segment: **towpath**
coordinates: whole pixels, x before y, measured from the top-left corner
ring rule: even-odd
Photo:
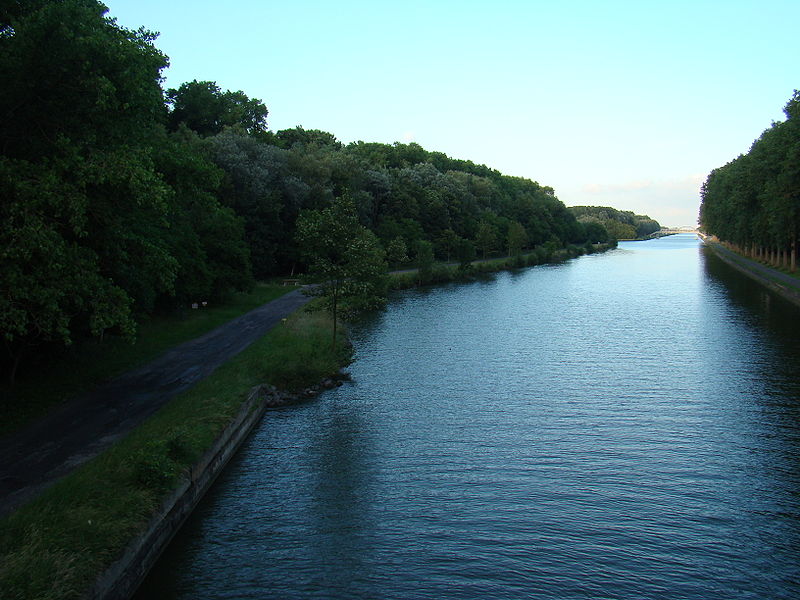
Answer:
[[[298,290],[294,290],[199,337],[174,348],[148,364],[109,381],[91,392],[67,402],[46,416],[23,429],[0,440],[0,516],[7,514],[79,465],[100,453],[146,419],[172,398],[209,375],[217,368],[261,337],[279,321],[307,303],[311,299]]]
[[[794,276],[748,258],[730,250],[718,242],[706,239],[704,243],[717,252],[718,256],[738,267],[747,274],[761,281],[775,291],[781,293],[788,299],[795,303],[800,305],[800,279]]]

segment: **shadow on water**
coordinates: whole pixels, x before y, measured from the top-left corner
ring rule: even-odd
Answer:
[[[377,503],[372,491],[370,464],[374,464],[367,425],[364,418],[351,406],[345,406],[336,401],[336,393],[321,409],[325,414],[320,416],[326,426],[316,430],[309,442],[312,476],[309,513],[309,523],[318,536],[310,557],[311,562],[319,567],[309,584],[314,589],[336,590],[341,594],[347,595],[355,572],[361,577],[369,577],[369,565],[375,562],[368,535],[375,525],[374,507]]]
[[[736,307],[744,311],[751,325],[766,327],[780,342],[796,352],[800,346],[800,308],[737,270],[720,259],[710,248],[704,246],[700,249],[704,269],[710,284],[724,293]]]
[[[735,309],[734,317],[756,334],[760,352],[752,360],[752,366],[763,386],[763,391],[754,402],[759,412],[757,417],[766,449],[761,449],[761,471],[772,486],[772,496],[777,499],[796,498],[793,502],[779,501],[771,509],[775,530],[770,531],[770,540],[781,553],[793,553],[800,544],[800,533],[797,526],[800,521],[796,499],[800,497],[800,432],[797,425],[800,421],[800,380],[797,376],[800,359],[800,308],[724,262],[709,248],[704,246],[701,250],[702,263],[709,283],[716,291],[721,291]],[[781,575],[784,584],[795,580],[800,573],[795,568],[795,573],[788,572]]]

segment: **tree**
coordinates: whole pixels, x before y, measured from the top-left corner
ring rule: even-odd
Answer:
[[[450,262],[453,253],[457,247],[461,238],[451,229],[447,227],[441,234],[437,242],[438,245],[442,252],[442,254],[447,262]]]
[[[236,216],[231,208],[220,205],[217,195],[225,173],[211,161],[208,145],[194,132],[182,125],[178,131],[156,140],[156,166],[170,189],[170,209],[168,215],[170,253],[179,261],[174,300],[184,306],[202,299],[217,300],[227,297],[230,292],[249,289],[253,282],[250,261],[250,253],[245,240],[243,218]]]
[[[333,334],[332,343],[335,348],[339,315],[349,316],[363,311],[380,307],[385,303],[387,280],[384,252],[376,236],[358,222],[355,206],[350,198],[344,196],[325,209],[303,211],[297,221],[297,240],[301,251],[308,262],[309,274],[317,283],[306,292],[320,298],[324,308],[330,312],[333,320]]]
[[[150,138],[160,131],[164,107],[160,79],[168,60],[152,45],[155,35],[144,30],[126,30],[105,15],[107,8],[94,0],[64,0],[57,2],[16,3],[17,10],[3,15],[0,30],[0,78],[5,83],[0,98],[0,279],[0,333],[10,354],[12,380],[22,355],[31,346],[68,344],[87,334],[100,336],[112,326],[132,336],[134,310],[146,310],[156,294],[171,290],[177,267],[167,248],[167,190],[153,166],[149,145]]]
[[[418,284],[421,285],[431,281],[434,261],[433,245],[428,240],[418,240],[415,246],[415,261],[417,269],[418,279]]]
[[[486,259],[488,253],[496,248],[498,233],[496,227],[485,221],[480,223],[476,237],[476,243],[481,250],[483,259]]]
[[[193,81],[182,84],[179,88],[167,90],[166,95],[170,110],[168,120],[169,129],[176,130],[183,123],[203,137],[219,134],[226,127],[238,126],[250,135],[266,132],[268,109],[259,99],[251,99],[242,91],[222,91],[213,81]]]
[[[472,262],[476,259],[476,251],[473,242],[467,239],[461,238],[456,247],[456,255],[459,262],[459,271],[466,272],[470,270],[472,266]]]
[[[520,256],[523,248],[527,245],[527,233],[524,227],[519,223],[515,221],[510,224],[508,228],[507,240],[509,256],[516,257]]]
[[[328,132],[313,129],[308,131],[300,126],[294,128],[282,130],[276,133],[276,138],[282,147],[289,149],[296,145],[310,146],[315,145],[319,147],[329,147],[335,150],[341,150],[343,147],[342,143],[338,141],[334,135]]]
[[[120,27],[105,15],[107,8],[96,0],[64,0],[57,2],[21,2],[25,8],[2,17],[3,23],[10,15],[8,26],[0,30],[0,78],[3,82],[3,91],[0,95],[0,151],[7,156],[35,161],[67,148],[74,151],[125,144],[136,145],[146,141],[162,116],[164,109],[160,77],[168,59],[152,45],[156,35],[143,29],[133,31]]]
[[[0,157],[0,195],[4,200],[0,208],[0,331],[10,362],[9,380],[13,384],[22,358],[35,346],[45,343],[71,344],[75,336],[76,323],[85,320],[91,333],[101,336],[106,329],[117,326],[128,335],[133,335],[134,325],[131,315],[131,299],[124,291],[100,273],[97,253],[73,240],[82,233],[81,193],[64,185],[60,178],[47,169],[19,161],[13,161]]]
[[[397,236],[387,245],[386,254],[387,260],[390,265],[399,265],[408,262],[409,259],[407,253],[407,246],[404,240],[401,236]]]
[[[606,229],[599,221],[594,220],[585,222],[584,225],[586,233],[587,241],[591,243],[604,243],[608,241],[609,235]]]
[[[207,139],[214,162],[225,174],[219,194],[221,201],[244,219],[246,240],[250,251],[253,273],[258,278],[265,278],[277,272],[277,253],[282,246],[291,240],[291,235],[287,232],[281,214],[286,205],[283,192],[283,176],[287,167],[286,150],[260,143],[254,138],[232,130],[228,130],[216,136]]]

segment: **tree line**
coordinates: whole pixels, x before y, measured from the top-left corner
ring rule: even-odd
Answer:
[[[508,176],[488,167],[426,150],[417,144],[341,143],[329,132],[299,128],[270,132],[266,104],[239,91],[224,90],[211,81],[192,81],[164,90],[162,72],[169,60],[156,46],[154,32],[121,27],[98,0],[28,0],[4,3],[0,13],[0,197],[0,330],[11,380],[24,356],[52,351],[81,339],[113,333],[133,337],[137,322],[155,312],[200,301],[216,301],[261,279],[304,271],[310,263],[307,250],[310,215],[321,215],[343,201],[389,264],[400,265],[429,254],[446,261],[503,253],[513,254],[545,243],[559,246],[604,241],[609,235],[594,223],[584,224],[556,198],[553,189],[523,178]]]
[[[774,122],[752,145],[749,151],[723,166],[713,170],[708,176],[701,189],[700,223],[703,230],[745,254],[772,264],[796,270],[798,243],[798,221],[800,217],[800,93],[796,90],[784,109],[785,121]]]
[[[575,206],[568,208],[587,229],[596,232],[593,237],[600,237],[604,234],[618,240],[624,240],[645,239],[661,230],[661,225],[655,220],[646,215],[638,215],[630,211],[622,211],[609,207],[585,206]]]

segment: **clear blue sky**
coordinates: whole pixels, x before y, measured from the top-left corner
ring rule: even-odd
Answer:
[[[747,151],[754,140],[774,121],[783,119],[782,108],[800,84],[800,3],[796,0],[657,1],[429,1],[418,2],[269,0],[107,0],[111,15],[123,26],[161,32],[156,45],[171,58],[165,74],[167,88],[195,79],[216,81],[223,89],[241,90],[267,104],[271,130],[301,126],[329,131],[342,141],[416,141],[427,149],[470,160],[553,187],[565,205],[607,205],[650,215],[665,225],[693,225],[697,218],[700,185],[710,171]]]

